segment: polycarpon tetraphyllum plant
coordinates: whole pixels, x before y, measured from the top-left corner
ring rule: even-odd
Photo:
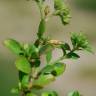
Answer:
[[[58,92],[53,91],[39,92],[39,90],[43,88],[47,85],[56,80],[57,77],[63,74],[66,68],[66,64],[61,60],[68,59],[77,59],[81,57],[77,54],[77,51],[81,51],[86,50],[90,52],[92,52],[91,48],[86,37],[83,33],[76,33],[72,32],[71,35],[70,39],[72,43],[72,48],[67,42],[63,42],[59,40],[55,40],[47,38],[44,34],[46,30],[46,24],[50,17],[57,16],[59,17],[63,25],[67,25],[69,23],[70,19],[70,11],[69,9],[63,1],[64,0],[53,0],[54,4],[54,12],[53,10],[51,14],[50,6],[49,5],[45,5],[45,0],[32,0],[37,3],[38,9],[39,7],[41,17],[39,27],[38,26],[37,38],[35,42],[33,43],[22,44],[17,41],[13,39],[8,39],[4,41],[4,45],[8,48],[15,54],[19,57],[18,58],[15,62],[15,65],[18,71],[19,81],[17,87],[12,89],[11,92],[17,94],[21,96],[60,96],[56,93]],[[52,53],[55,48],[61,49],[63,54],[63,55],[56,60],[54,61],[52,61]],[[41,65],[41,55],[47,56],[46,57],[46,63],[43,68],[39,65]],[[71,91],[73,92],[69,92],[67,96],[81,96],[79,92],[77,91]]]

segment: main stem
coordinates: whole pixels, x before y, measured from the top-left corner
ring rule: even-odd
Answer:
[[[43,4],[42,4],[43,2],[42,1],[39,1],[38,2],[36,1],[37,4],[40,11],[40,17],[42,21],[42,19],[45,19],[45,17],[44,17],[44,13],[43,13]],[[21,91],[21,96],[26,96],[26,92],[24,90]],[[31,76],[33,76],[34,75],[34,72],[33,72],[34,71],[34,68],[32,67],[32,72],[31,72]],[[29,76],[29,84],[31,84],[32,85],[32,80],[31,81],[32,77],[30,78],[30,76]],[[32,88],[32,86],[29,89],[26,90],[29,90],[29,91],[27,92],[27,94],[32,92],[30,91]],[[39,38],[37,38],[37,41]],[[36,42],[36,41],[35,41]],[[29,90],[30,89],[30,90]]]

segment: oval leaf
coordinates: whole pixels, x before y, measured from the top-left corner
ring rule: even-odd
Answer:
[[[42,37],[45,31],[45,20],[43,18],[40,22],[38,32],[37,34],[39,38],[43,38]]]
[[[51,74],[46,75],[42,74],[41,74],[36,81],[35,79],[33,83],[35,85],[33,86],[38,86],[43,87],[48,84],[55,80],[55,77]]]
[[[53,75],[58,76],[62,74],[64,73],[62,72],[64,72],[66,68],[66,64],[59,62],[53,65],[54,67],[54,69],[52,73]]]
[[[78,54],[71,52],[67,54],[67,58],[76,59],[80,58],[80,56]]]
[[[63,74],[64,70],[65,72],[66,64],[59,62],[52,65],[48,65],[41,70],[41,74],[51,74],[55,76],[59,76],[59,75]]]
[[[37,58],[38,56],[38,48],[35,48],[37,47],[33,44],[25,44],[24,47],[24,49],[26,53],[26,55],[30,57],[31,56],[33,58]]]
[[[28,87],[29,83],[29,75],[24,75],[21,82],[23,88],[24,87]]]
[[[46,58],[47,64],[51,61],[52,57],[52,51],[50,51],[46,53]]]
[[[28,74],[29,73],[31,72],[31,66],[27,59],[24,57],[20,57],[15,63],[18,70]]]
[[[13,52],[18,55],[21,53],[22,53],[22,47],[19,42],[16,42],[18,41],[11,39],[6,40],[4,41],[4,45],[8,48]]]
[[[39,53],[42,54],[46,53],[53,50],[54,48],[51,44],[47,44],[45,45],[44,45],[40,48]]]

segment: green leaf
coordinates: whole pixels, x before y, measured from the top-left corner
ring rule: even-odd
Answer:
[[[50,91],[46,92],[43,92],[41,96],[58,96],[58,94],[54,91]]]
[[[71,49],[68,43],[66,43],[61,46],[63,46],[65,50],[71,50]]]
[[[66,68],[66,64],[59,62],[57,63],[56,63],[52,65],[48,65],[41,70],[41,74],[51,74],[55,76],[59,76],[60,75],[64,73],[62,72],[64,72]]]
[[[39,67],[41,62],[40,59],[36,59],[34,60],[32,61],[34,62],[29,62],[33,64],[30,66],[35,67]]]
[[[70,20],[70,15],[69,8],[66,8],[68,7],[64,4],[63,0],[54,0],[54,6],[56,13],[55,11],[55,15],[60,17],[61,20],[64,25],[68,24]]]
[[[43,18],[40,22],[38,32],[37,34],[39,38],[42,38],[45,31],[45,20]]]
[[[40,49],[39,52],[40,54],[44,54],[48,52],[53,50],[55,48],[50,44],[45,44],[47,45],[43,45]]]
[[[77,91],[73,91],[69,93],[68,96],[81,96],[79,92]]]
[[[40,72],[40,74],[52,74],[50,73],[54,70],[54,66],[52,65],[48,65],[44,67]]]
[[[11,91],[12,94],[18,94],[19,92],[19,88],[17,86],[16,88],[12,88]]]
[[[37,96],[37,95],[33,93],[29,93],[25,96]]]
[[[64,43],[66,44],[61,44],[60,46],[63,51],[64,56],[66,53],[66,51],[70,51],[71,49],[69,45],[70,44]]]
[[[80,58],[81,57],[77,54],[73,52],[71,52],[67,54],[67,58],[76,59]]]
[[[52,57],[52,51],[50,51],[46,53],[46,58],[47,64],[51,61]]]
[[[64,3],[63,0],[54,0],[54,7],[56,10],[60,10],[64,7]]]
[[[15,63],[18,70],[28,74],[31,72],[31,66],[27,59],[25,57],[21,57],[17,60],[16,61]]]
[[[23,88],[24,88],[28,87],[29,83],[29,75],[24,75],[21,82]]]
[[[33,83],[34,85],[32,86],[38,86],[43,87],[48,84],[55,80],[55,77],[51,74],[46,75],[42,74],[37,78],[39,79],[34,80]]]
[[[19,54],[24,53],[22,49],[22,47],[19,42],[15,41],[17,40],[10,39],[8,39],[4,41],[4,45],[8,48],[14,53],[18,55],[21,55]]]
[[[25,75],[27,74],[21,71],[19,71],[19,81],[21,82],[23,78],[24,74]]]
[[[73,48],[77,48],[77,50],[87,50],[88,52],[92,52],[93,54],[92,48],[91,48],[89,43],[86,37],[83,33],[78,33],[72,32],[71,35],[71,40],[73,47]]]
[[[59,62],[56,63],[52,66],[54,66],[54,70],[52,72],[53,75],[58,76],[63,74],[66,68],[66,64]]]
[[[26,44],[24,45],[24,49],[25,51],[27,56],[30,57],[31,56],[33,58],[38,58],[38,48],[35,48],[37,47],[33,44]]]

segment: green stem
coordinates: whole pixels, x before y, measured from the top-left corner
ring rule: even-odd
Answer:
[[[54,64],[63,60],[67,57],[65,56],[61,56],[63,57],[60,57],[56,60],[54,62],[50,63],[50,65]]]

